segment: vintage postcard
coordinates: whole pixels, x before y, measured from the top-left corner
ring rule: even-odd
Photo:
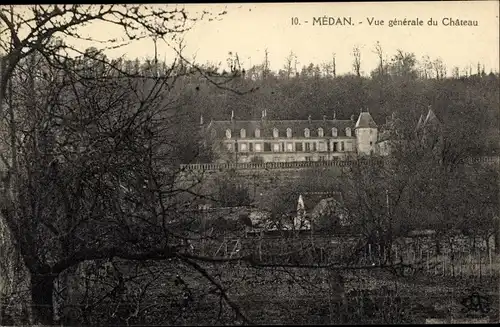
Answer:
[[[500,148],[499,1],[407,2],[174,4],[0,5],[0,325],[100,325],[105,326],[218,325],[499,323],[500,319],[499,287],[500,249]]]

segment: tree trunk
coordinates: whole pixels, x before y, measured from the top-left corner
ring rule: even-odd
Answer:
[[[33,321],[35,324],[50,325],[54,324],[53,317],[54,311],[53,300],[54,282],[55,276],[51,275],[43,274],[33,274],[31,277],[31,285],[32,305]]]

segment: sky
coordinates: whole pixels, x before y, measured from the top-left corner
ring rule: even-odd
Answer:
[[[378,40],[386,56],[390,57],[395,54],[397,49],[414,53],[418,59],[427,54],[432,59],[441,57],[450,72],[455,65],[462,68],[472,65],[474,73],[478,62],[485,65],[486,71],[499,72],[499,1],[487,1],[398,2],[334,3],[283,3],[189,4],[180,5],[192,13],[207,10],[215,13],[226,9],[227,13],[218,21],[198,21],[184,37],[184,55],[190,58],[195,55],[198,63],[212,62],[225,64],[229,52],[238,53],[244,69],[263,62],[265,49],[268,50],[271,70],[281,70],[291,50],[298,56],[299,67],[310,63],[319,64],[332,61],[332,54],[336,53],[337,73],[341,74],[352,71],[353,46],[358,46],[361,51],[361,69],[366,75],[376,67],[378,58],[373,49]],[[142,40],[113,52],[110,56],[126,55],[130,58],[154,57],[154,44],[152,40]],[[90,35],[113,36],[113,31],[97,24],[88,28]],[[350,18],[353,25],[319,25],[317,20],[336,21],[342,17]],[[399,20],[422,21],[420,26],[389,26],[390,20]],[[167,44],[158,44],[159,59],[170,58],[174,55]],[[478,26],[445,26],[452,19],[477,21]],[[384,20],[384,26],[370,26],[369,21]],[[437,26],[428,26],[430,18],[437,22]],[[292,20],[301,24],[293,25]]]

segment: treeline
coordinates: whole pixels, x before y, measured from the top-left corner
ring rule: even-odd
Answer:
[[[194,75],[184,78],[182,85],[182,103],[186,111],[190,112],[191,124],[198,124],[202,114],[206,123],[210,120],[229,120],[233,110],[236,119],[260,119],[262,110],[267,109],[267,116],[272,119],[322,119],[325,114],[327,118],[348,119],[353,115],[357,116],[360,110],[368,110],[382,129],[388,117],[394,114],[404,120],[409,128],[414,128],[421,114],[425,116],[430,105],[440,121],[447,125],[470,131],[470,138],[463,132],[463,141],[477,143],[477,137],[490,150],[498,146],[499,106],[499,73],[486,73],[483,65],[478,64],[476,73],[469,69],[462,72],[456,67],[451,77],[447,77],[445,64],[440,60],[417,61],[414,54],[399,51],[388,61],[383,60],[381,55],[379,67],[372,71],[369,76],[363,76],[359,73],[361,62],[355,51],[353,61],[353,73],[342,75],[335,74],[335,60],[330,64],[318,65],[310,64],[297,71],[291,58],[286,58],[284,68],[277,72],[270,70],[267,55],[262,65],[255,66],[247,71],[241,69],[237,55],[231,55],[227,62],[232,71],[218,74],[223,88]],[[202,68],[217,77],[217,66],[206,65]]]
[[[361,72],[363,62],[358,48],[353,50],[352,73],[338,75],[334,54],[330,63],[304,65],[299,71],[298,58],[292,52],[284,61],[283,68],[272,72],[266,50],[262,64],[256,65],[246,71],[242,67],[238,54],[229,52],[227,62],[230,71],[223,70],[220,65],[210,63],[197,65],[184,59],[173,65],[153,59],[141,60],[113,60],[113,65],[103,65],[109,59],[92,48],[72,63],[91,74],[102,75],[102,70],[108,69],[107,76],[121,77],[132,76],[152,76],[169,79],[169,105],[174,106],[179,127],[178,149],[184,149],[178,155],[180,162],[210,161],[210,155],[200,156],[198,129],[202,116],[204,124],[212,120],[229,120],[233,111],[236,119],[259,119],[265,108],[270,119],[317,119],[328,118],[349,119],[353,114],[355,118],[361,110],[368,110],[382,129],[390,116],[396,115],[406,123],[406,127],[413,130],[421,114],[425,116],[430,105],[440,121],[461,130],[460,139],[482,149],[478,152],[493,152],[498,148],[499,126],[499,73],[486,73],[484,65],[478,63],[474,71],[471,66],[463,70],[453,67],[451,77],[447,75],[447,67],[440,58],[433,60],[427,57],[417,60],[414,54],[399,50],[387,61],[381,47],[377,44],[374,52],[379,55],[379,65],[365,77]]]

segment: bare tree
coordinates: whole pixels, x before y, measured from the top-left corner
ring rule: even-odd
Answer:
[[[263,79],[267,79],[270,75],[271,71],[270,69],[269,54],[267,47],[264,52],[264,60],[262,66],[262,77]]]
[[[285,73],[288,79],[293,75],[294,71],[294,63],[296,62],[297,58],[297,57],[293,51],[291,51],[289,55],[286,58],[284,67]]]
[[[399,76],[405,78],[409,78],[413,79],[417,77],[417,72],[415,68],[416,64],[416,59],[414,53],[406,53],[399,49],[398,49],[396,54],[391,60],[390,64],[388,68],[392,76]]]
[[[427,55],[425,56],[423,56],[420,62],[420,69],[422,73],[422,77],[425,79],[432,78],[433,74],[433,67],[432,62],[429,56]]]
[[[377,56],[379,60],[378,71],[379,76],[383,76],[384,74],[384,68],[383,51],[382,47],[379,41],[377,41],[375,47],[374,52]]]
[[[336,55],[334,52],[332,55],[332,70],[333,78],[336,78]]]
[[[432,66],[436,76],[436,79],[443,79],[446,75],[446,68],[441,58],[438,58],[433,61],[432,62]]]
[[[123,27],[125,39],[118,46],[126,44],[130,41],[151,36],[168,41],[183,33],[196,18],[191,18],[181,9],[158,6],[114,5],[89,6],[85,5],[37,5],[28,7],[1,7],[0,18],[7,28],[1,31],[0,45],[6,54],[1,58],[0,101],[8,148],[1,206],[2,217],[30,274],[30,287],[35,322],[50,324],[53,318],[53,283],[61,273],[83,261],[115,256],[133,258],[171,257],[172,253],[164,246],[161,255],[155,250],[124,248],[130,237],[106,230],[103,219],[112,212],[113,200],[123,211],[123,198],[134,189],[150,188],[155,193],[153,154],[157,155],[169,147],[165,144],[157,144],[160,131],[173,113],[160,108],[168,108],[166,96],[179,76],[186,72],[185,67],[175,62],[158,76],[156,61],[132,76],[115,61],[108,61],[99,50],[83,51],[71,45],[71,40],[86,40],[79,33],[78,28],[89,23],[98,22]],[[136,166],[136,173],[116,174],[119,170],[131,172],[130,167],[120,166],[126,160],[130,164],[135,161],[129,155],[142,153],[147,160]],[[97,163],[105,151],[114,164]],[[82,53],[81,60],[72,60],[68,51]],[[103,215],[93,228],[89,224],[97,215]],[[118,40],[95,40],[106,46]],[[138,81],[139,76],[154,79]],[[104,238],[91,240],[93,234]],[[139,234],[128,229],[128,235]],[[143,144],[134,143],[142,139]]]
[[[359,46],[355,46],[353,49],[353,61],[352,66],[355,74],[359,77],[361,76],[361,54]]]

